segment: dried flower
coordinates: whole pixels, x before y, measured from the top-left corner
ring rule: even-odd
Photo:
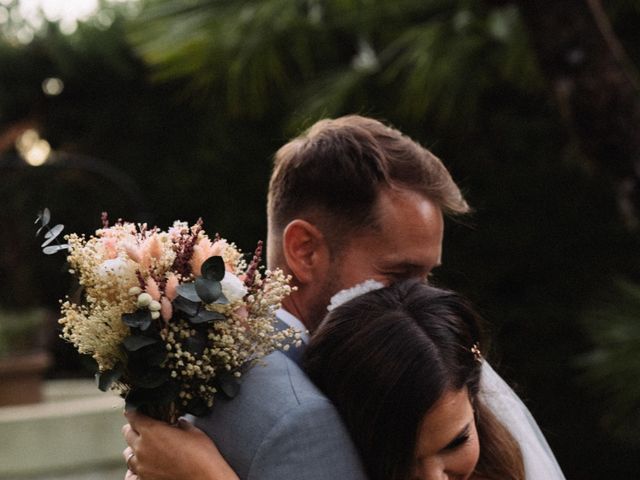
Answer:
[[[167,232],[119,221],[109,228],[107,215],[102,215],[103,228],[89,239],[73,234],[68,235],[70,267],[85,290],[85,304],[76,304],[68,300],[62,302],[61,313],[62,337],[75,345],[79,352],[92,355],[99,367],[101,387],[106,388],[111,384],[131,403],[144,408],[148,414],[171,421],[184,413],[203,414],[212,406],[217,391],[233,392],[229,386],[244,370],[275,349],[285,347],[299,338],[293,330],[275,331],[274,314],[284,297],[290,293],[289,278],[280,271],[260,273],[257,267],[262,248],[260,244],[249,267],[235,246],[216,236],[213,242],[206,235],[199,220],[193,227],[177,221]]]

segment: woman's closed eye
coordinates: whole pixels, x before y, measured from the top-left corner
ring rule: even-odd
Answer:
[[[443,448],[443,451],[451,451],[456,449],[465,444],[469,441],[470,437],[470,430],[468,425],[464,430],[457,436],[448,444]]]

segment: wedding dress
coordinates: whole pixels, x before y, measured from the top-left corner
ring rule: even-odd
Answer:
[[[565,478],[548,444],[531,413],[515,393],[487,362],[483,361],[479,396],[480,395],[484,403],[511,433],[520,445],[524,461],[526,480],[564,480]]]

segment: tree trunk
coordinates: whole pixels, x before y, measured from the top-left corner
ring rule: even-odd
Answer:
[[[628,228],[637,229],[640,225],[640,92],[637,74],[615,35],[599,0],[517,0],[524,22],[530,33],[530,37],[542,71],[552,87],[561,112],[585,154],[614,179],[619,191],[618,204]]]

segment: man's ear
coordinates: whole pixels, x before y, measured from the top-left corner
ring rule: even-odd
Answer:
[[[286,226],[283,235],[283,250],[285,261],[295,279],[302,285],[310,283],[316,280],[323,274],[329,263],[329,249],[325,238],[321,231],[314,225],[304,220],[299,219],[295,219]]]

